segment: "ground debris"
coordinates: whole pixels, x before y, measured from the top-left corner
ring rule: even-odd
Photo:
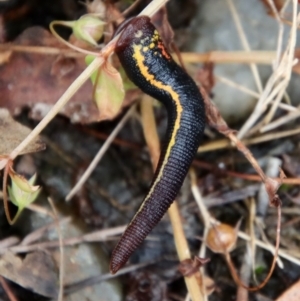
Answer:
[[[25,288],[33,291],[43,296],[57,298],[58,294],[58,281],[57,270],[54,262],[51,256],[47,253],[39,251],[35,251],[35,252],[27,254],[24,260],[10,252],[6,252],[0,259],[0,274],[4,277],[16,283]]]
[[[9,155],[11,151],[21,143],[24,138],[29,134],[31,130],[17,122],[11,117],[7,109],[0,108],[0,135],[1,139],[0,150],[0,155],[5,156]],[[22,151],[21,154],[36,152],[45,149],[45,144],[41,141],[38,137]],[[1,104],[1,98],[0,101]]]
[[[46,30],[39,27],[31,27],[23,32],[15,41],[12,47],[18,45],[18,51],[14,51],[10,56],[8,62],[0,65],[0,107],[6,108],[10,111],[12,115],[18,115],[24,107],[30,108],[30,117],[34,119],[40,120],[48,113],[52,106],[86,67],[84,56],[79,54],[68,57],[68,52],[61,43]],[[87,81],[73,97],[71,101],[62,109],[61,114],[70,118],[71,122],[78,123],[90,123],[98,121],[100,115],[96,105],[93,100],[93,90],[91,82]],[[128,100],[133,98],[129,92],[129,97],[125,98],[124,105],[128,105]],[[45,50],[35,52],[40,47]],[[56,55],[52,53],[53,49],[57,51]],[[25,51],[26,46],[30,46],[30,49]],[[6,49],[9,50],[9,44]]]

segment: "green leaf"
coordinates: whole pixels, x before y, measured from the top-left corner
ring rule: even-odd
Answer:
[[[97,17],[96,16],[87,14],[88,15],[83,15],[81,18],[74,22],[74,24],[72,28],[73,29],[73,33],[75,37],[88,43],[92,45],[97,46],[97,41],[103,36],[104,30],[104,26],[106,23],[101,20]]]
[[[255,274],[258,276],[262,274],[266,271],[266,267],[264,266],[257,266],[255,269]]]
[[[94,60],[95,58],[95,56],[89,54],[89,56],[88,54],[85,58],[85,62],[88,67]],[[90,77],[91,80],[94,86],[96,80],[98,71],[95,71],[95,73],[94,71]]]
[[[34,180],[35,182],[36,176],[34,175],[28,182],[23,176],[11,171],[10,174],[12,181],[20,190],[30,193],[32,193],[38,190],[39,186],[33,186]]]
[[[284,183],[280,186],[279,191],[282,192],[288,192],[289,190],[292,186],[293,185],[286,184]]]
[[[8,187],[8,193],[11,201],[17,208],[18,206],[18,210],[12,222],[13,224],[25,208],[36,200],[41,190],[40,186],[33,186],[36,179],[36,175],[34,175],[28,180],[27,180],[22,176],[16,173],[11,173],[10,175],[12,183],[11,182],[11,187]]]
[[[123,101],[125,96],[125,90],[124,92],[123,82],[120,74],[110,63],[106,61],[101,67],[98,71],[91,75],[91,80],[95,87],[94,90],[94,99],[97,105],[99,112],[99,121],[114,118],[119,112],[122,106]],[[86,63],[90,64],[95,57],[88,55],[86,58]]]

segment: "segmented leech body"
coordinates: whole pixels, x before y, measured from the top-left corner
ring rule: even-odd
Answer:
[[[115,50],[124,69],[128,76],[142,91],[158,100],[164,104],[168,113],[168,125],[166,142],[161,154],[158,166],[148,193],[138,211],[128,226],[114,250],[112,255],[110,267],[112,273],[117,272],[125,263],[154,227],[161,219],[177,195],[199,146],[203,134],[205,123],[205,113],[203,99],[194,81],[180,66],[176,64],[166,49],[156,29],[145,15],[131,20],[122,26],[123,31],[117,42]]]

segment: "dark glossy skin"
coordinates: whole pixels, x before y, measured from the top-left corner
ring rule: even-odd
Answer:
[[[112,273],[116,273],[124,264],[164,215],[177,195],[180,189],[199,146],[203,134],[205,123],[205,112],[203,100],[198,88],[192,78],[175,62],[167,51],[156,29],[147,16],[142,16],[133,19],[121,26],[123,30],[117,43],[115,51],[118,56],[123,67],[128,76],[142,91],[158,100],[164,104],[168,113],[168,122],[167,137],[152,184],[146,197],[140,208],[128,226],[114,250],[112,255],[110,267]]]

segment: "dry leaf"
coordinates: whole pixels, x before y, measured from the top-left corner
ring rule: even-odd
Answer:
[[[204,88],[207,94],[210,95],[212,94],[212,90],[215,85],[214,68],[214,64],[211,62],[207,62],[197,71],[195,80],[200,83],[202,88]]]
[[[183,276],[186,277],[190,277],[195,274],[198,273],[200,268],[210,261],[210,258],[201,258],[197,256],[195,256],[194,259],[189,258],[182,261],[181,261],[179,266],[178,269]]]
[[[0,107],[6,108],[10,111],[12,115],[17,115],[25,107],[30,108],[30,117],[39,120],[43,118],[49,111],[54,104],[86,67],[84,56],[80,57],[65,57],[60,54],[56,55],[48,54],[46,50],[45,53],[13,52],[8,63],[0,65]],[[93,88],[91,82],[87,81],[72,98],[70,102],[64,107],[60,113],[70,118],[73,123],[89,123],[99,121],[99,115],[95,104],[92,100]],[[24,31],[16,40],[13,44],[28,46],[34,46],[53,47],[66,50],[65,46],[44,29],[37,27],[33,27]],[[124,102],[124,106],[131,104],[134,100],[131,93]]]
[[[290,287],[281,295],[274,301],[299,301],[300,299],[300,280],[299,280]]]
[[[162,281],[158,276],[150,272],[144,271],[136,271],[130,278],[125,301],[130,301],[128,300],[135,301],[143,300],[152,301],[161,301],[166,300],[166,282]]]
[[[107,60],[96,74],[96,72],[92,75],[91,79],[94,85],[96,85],[94,89],[95,93],[94,97],[99,111],[99,121],[114,118],[120,111],[124,99],[125,93],[123,85],[122,78],[119,72],[118,72]],[[86,61],[88,65],[93,58],[87,55]]]
[[[58,278],[57,273],[54,262],[51,256],[47,253],[39,251],[27,254],[24,260],[12,253],[8,252],[3,255],[0,259],[0,275],[10,280],[27,289],[29,289],[43,296],[54,298],[57,298],[58,292]]]
[[[218,131],[226,136],[236,131],[229,128],[227,124],[221,115],[219,110],[218,109],[215,105],[209,98],[206,91],[203,87],[200,87],[200,91],[203,96],[204,101],[205,105],[206,117],[208,125],[214,128]]]
[[[12,52],[10,51],[3,51],[5,52],[0,52],[0,65],[4,64],[5,63],[9,62]]]
[[[0,109],[0,135],[1,139],[0,148],[0,156],[5,156],[9,155],[12,150],[18,146],[31,131],[30,129],[22,125],[14,120],[10,115],[7,109]],[[45,149],[45,145],[38,137],[33,140],[33,142],[28,145],[21,153],[22,154],[40,151]]]

